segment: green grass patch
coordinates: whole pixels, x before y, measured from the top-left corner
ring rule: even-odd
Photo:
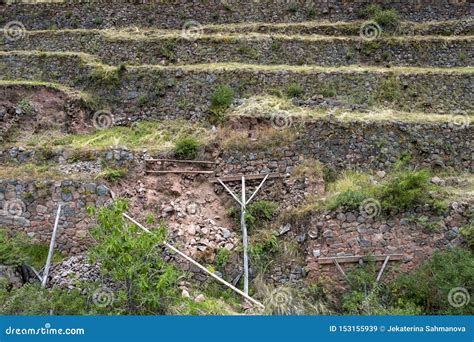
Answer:
[[[294,83],[292,83],[287,86],[287,88],[286,93],[289,98],[297,98],[303,95],[304,93],[304,88],[300,84]]]
[[[384,30],[392,32],[396,30],[399,26],[401,22],[401,18],[399,13],[394,9],[384,9],[379,5],[373,4],[366,7],[359,12],[360,16],[366,19],[372,20],[379,24]]]
[[[97,178],[101,178],[113,183],[115,183],[122,179],[126,177],[128,170],[127,168],[105,168],[102,172],[101,171],[97,177]]]
[[[25,262],[38,270],[45,265],[48,253],[49,247],[44,245],[40,245],[34,242],[24,234],[20,233],[13,235],[9,235],[6,230],[0,228],[0,264],[7,265],[18,266]],[[60,262],[63,258],[60,253],[56,252],[53,257],[53,262]]]
[[[142,121],[133,123],[130,127],[117,126],[107,129],[99,130],[95,130],[88,133],[67,135],[60,137],[51,137],[46,134],[33,136],[29,141],[25,141],[25,145],[30,146],[38,146],[37,144],[49,146],[59,146],[68,147],[74,149],[108,149],[115,146],[124,147],[133,150],[145,149],[163,151],[170,151],[174,149],[176,142],[185,137],[193,136],[200,144],[207,142],[212,137],[212,133],[202,124],[194,123],[184,120],[171,120],[167,121]]]

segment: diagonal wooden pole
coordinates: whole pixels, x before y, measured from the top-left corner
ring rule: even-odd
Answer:
[[[61,205],[59,205],[58,208],[56,216],[55,222],[51,239],[50,244],[48,255],[42,279],[42,287],[45,288],[47,284],[49,272],[54,252],[54,249],[57,231],[61,210]]]
[[[237,293],[251,302],[262,308],[266,308],[263,304],[256,300],[251,297],[223,279],[211,272],[205,267],[200,264],[185,254],[180,251],[170,244],[164,240],[163,245],[178,254],[191,263],[206,273],[210,276],[231,289]],[[151,231],[132,218],[123,212],[123,216],[129,220],[147,233],[151,234]]]
[[[267,174],[260,184],[251,196],[247,201],[246,204],[249,204],[251,201],[256,195],[261,188],[264,184],[265,182],[268,178],[270,174]]]
[[[218,181],[229,193],[241,206],[242,204],[242,203],[237,196],[231,189],[227,187],[223,181],[219,179],[217,179]]]

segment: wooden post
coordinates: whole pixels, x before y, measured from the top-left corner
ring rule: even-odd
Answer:
[[[47,284],[49,272],[54,252],[55,241],[58,227],[61,210],[61,205],[59,205],[58,208],[54,226],[52,235],[47,259],[42,279],[42,287],[45,288]]]
[[[218,281],[231,289],[251,302],[257,305],[262,308],[266,308],[263,304],[256,300],[251,297],[223,279],[219,277],[215,274],[211,272],[205,267],[200,264],[185,254],[180,251],[170,244],[164,240],[163,245],[178,254],[191,263]],[[152,232],[132,218],[123,212],[123,216],[128,219],[136,225],[147,233],[151,233]]]
[[[228,188],[222,180],[218,178],[217,180],[229,193],[241,206],[241,225],[243,240],[243,246],[244,280],[244,293],[248,295],[249,285],[249,270],[248,247],[248,235],[245,217],[246,211],[246,205],[254,198],[265,182],[269,178],[270,174],[267,174],[254,192],[250,197],[249,200],[246,200],[246,183],[245,176],[242,175],[241,178],[242,187],[241,200],[234,194],[232,190]]]
[[[244,273],[244,291],[248,296],[249,284],[249,273],[248,250],[248,239],[246,221],[245,217],[246,215],[246,193],[245,178],[243,175],[242,179],[242,183],[241,216],[241,224],[243,240],[243,251]]]

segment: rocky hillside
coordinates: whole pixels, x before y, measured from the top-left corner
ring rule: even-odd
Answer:
[[[466,314],[474,311],[470,298],[474,285],[474,115],[473,22],[468,1],[424,0],[414,2],[372,1],[143,1],[139,3],[122,0],[112,4],[95,1],[27,4],[17,0],[0,3],[0,163],[0,312],[20,314],[232,314]],[[248,233],[250,296],[264,305],[264,310],[217,281],[221,279],[240,289],[244,289],[244,250],[240,206],[228,191],[242,195],[242,177],[246,178],[247,200],[256,189],[244,215]],[[62,209],[48,289],[38,288],[59,204]],[[124,211],[153,232],[149,236],[121,216]],[[207,272],[165,246],[167,242],[204,266]],[[461,289],[465,303],[454,303],[452,289]],[[74,304],[64,306],[61,297]],[[48,299],[23,301],[27,297]]]

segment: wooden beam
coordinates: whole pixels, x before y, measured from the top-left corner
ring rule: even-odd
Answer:
[[[146,162],[163,162],[178,163],[182,163],[201,164],[209,164],[216,165],[220,164],[218,162],[208,161],[188,160],[167,159],[166,159],[145,159]]]
[[[388,256],[390,257],[390,261],[398,261],[403,260],[403,255],[401,254],[392,254],[388,255],[365,256],[360,255],[356,256],[325,257],[319,257],[318,260],[319,264],[331,264],[335,262],[332,260],[337,260],[339,264],[340,263],[356,263],[361,259],[365,260],[366,261],[370,259],[372,259],[375,261],[385,261],[386,257]]]
[[[259,174],[249,175],[239,174],[230,176],[220,177],[219,178],[221,181],[226,182],[241,181],[242,177],[245,177],[246,180],[258,180],[266,178],[279,178],[286,177],[286,175],[279,173],[270,173],[268,174]],[[217,183],[219,179],[215,178],[209,180],[210,182]]]
[[[202,171],[184,170],[163,170],[159,171],[147,170],[146,173],[167,174],[166,173],[186,174],[213,174],[216,172],[212,171]]]

